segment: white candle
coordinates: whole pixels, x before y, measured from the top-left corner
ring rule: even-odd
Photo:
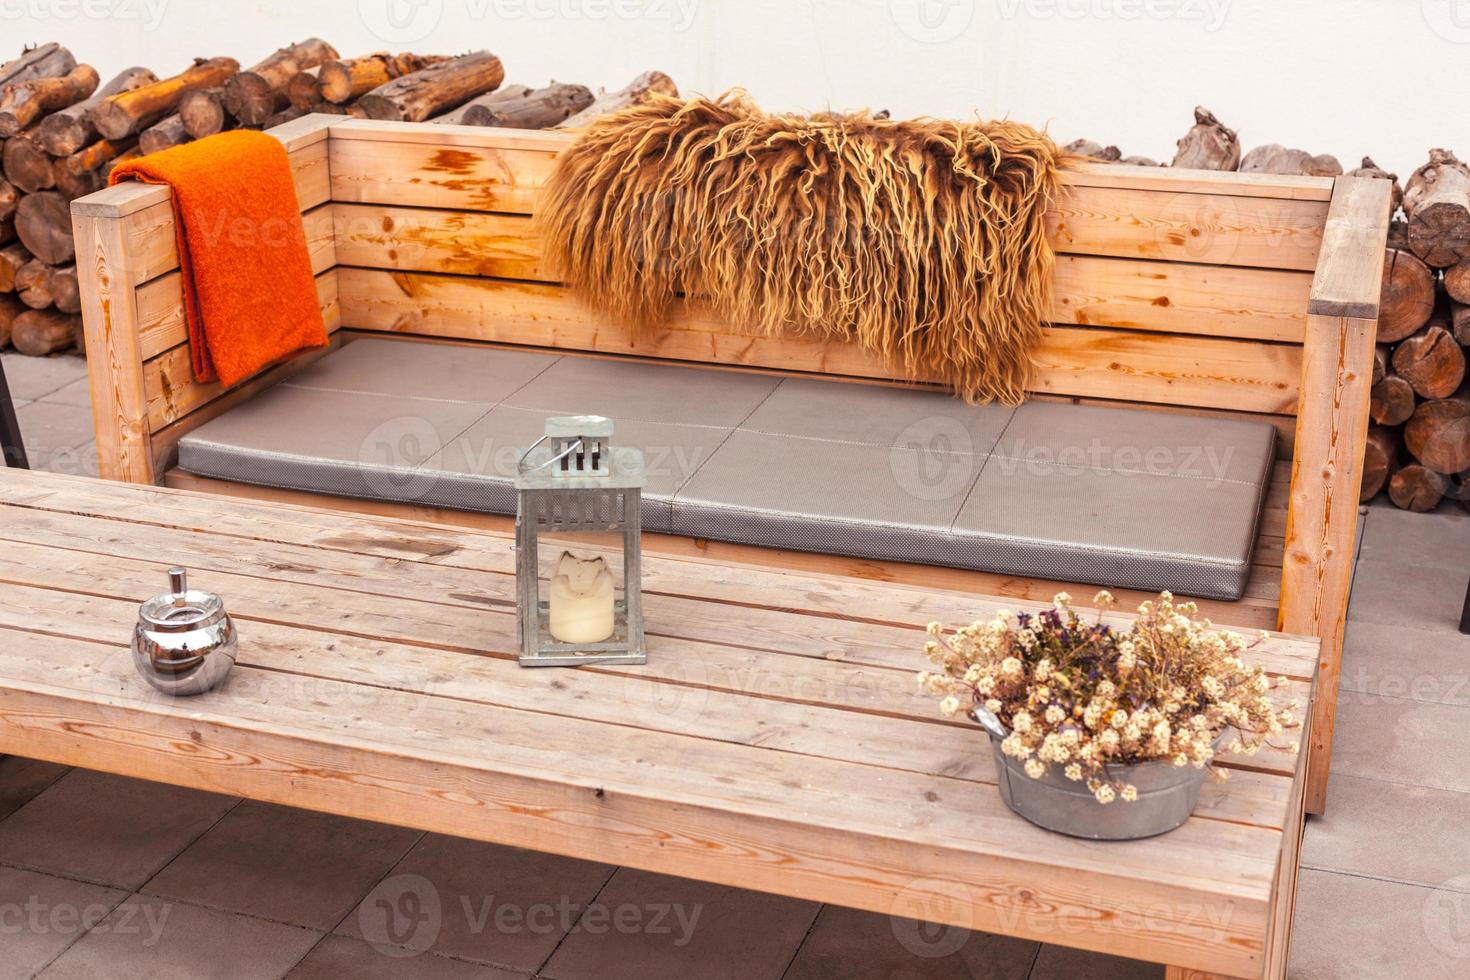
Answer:
[[[614,579],[603,556],[564,551],[558,559],[550,581],[549,598],[549,628],[553,639],[566,644],[598,643],[609,639],[614,631]]]

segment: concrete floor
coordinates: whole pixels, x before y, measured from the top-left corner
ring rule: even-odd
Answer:
[[[0,766],[0,977],[445,977],[674,980],[781,978],[785,980],[1129,980],[1163,975],[1157,967],[988,935],[939,930],[875,915],[259,804],[9,757]],[[1307,827],[1290,974],[1293,980],[1470,978],[1470,639],[1455,631],[1470,565],[1470,516],[1455,508],[1418,516],[1375,505],[1368,512],[1347,632],[1329,814]],[[37,360],[6,354],[4,361],[36,468],[96,473],[82,360],[68,357]]]

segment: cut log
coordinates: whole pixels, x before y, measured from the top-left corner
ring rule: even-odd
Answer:
[[[344,116],[348,114],[348,107],[328,102],[320,102],[313,105],[309,110],[310,113],[319,114],[339,115]]]
[[[1408,180],[1404,188],[1403,205],[1408,221],[1409,248],[1429,265],[1438,268],[1451,266],[1463,259],[1470,258],[1470,169],[1449,150],[1432,149],[1428,163],[1418,168]]]
[[[105,173],[102,169],[84,172],[80,174],[71,174],[66,170],[64,158],[59,158],[53,163],[54,189],[70,202],[106,187]]]
[[[1407,222],[1399,217],[1390,222],[1386,243],[1387,247],[1409,252],[1407,233]]]
[[[12,343],[19,352],[33,356],[43,356],[68,350],[75,346],[78,328],[81,317],[52,310],[33,310],[25,311],[16,317],[12,327]]]
[[[1369,429],[1366,440],[1360,501],[1367,502],[1384,489],[1398,465],[1400,444],[1399,433],[1392,429],[1374,426]]]
[[[26,306],[35,309],[44,309],[53,306],[53,297],[51,289],[51,267],[33,258],[19,269],[16,275],[16,294]]]
[[[1121,160],[1122,156],[1121,150],[1116,146],[1104,146],[1094,141],[1084,138],[1073,141],[1062,148],[1064,152],[1104,162],[1117,162]]]
[[[21,243],[14,243],[0,249],[0,293],[10,293],[15,291],[19,270],[33,258]]]
[[[1385,251],[1384,270],[1381,291],[1377,338],[1382,343],[1394,343],[1412,335],[1425,325],[1433,312],[1435,300],[1435,277],[1431,269],[1415,255],[1408,251],[1390,248]]]
[[[6,179],[20,191],[27,194],[35,193],[54,186],[51,158],[34,143],[33,135],[28,131],[5,141],[0,154],[0,159]]]
[[[301,71],[291,77],[286,86],[287,100],[292,107],[308,111],[316,104],[322,101],[320,81],[318,77],[320,66]]]
[[[1375,349],[1372,367],[1371,385],[1377,385],[1387,376],[1390,353],[1390,348],[1385,345],[1378,345]]]
[[[321,38],[311,38],[278,50],[256,65],[231,77],[224,83],[222,97],[224,108],[244,125],[261,125],[287,103],[286,88],[292,77],[302,71],[339,57],[338,52]]]
[[[20,195],[19,191],[9,182],[0,177],[0,220],[11,217],[16,211]]]
[[[463,122],[468,125],[505,128],[542,129],[555,126],[591,105],[595,101],[592,92],[584,86],[560,82],[532,92],[520,99],[475,104],[464,114]]]
[[[125,152],[114,158],[107,164],[103,167],[103,174],[104,178],[109,177],[112,171],[120,165],[137,159],[142,156],[141,151],[135,146]]]
[[[222,88],[212,88],[188,92],[180,102],[178,115],[182,118],[185,132],[193,139],[199,139],[223,131],[227,128],[228,118],[222,102]]]
[[[64,76],[76,68],[76,62],[70,51],[57,43],[53,42],[26,51],[19,57],[0,65],[0,89],[36,79]]]
[[[207,60],[200,60],[179,75],[112,96],[99,102],[92,114],[93,124],[101,135],[109,139],[118,140],[137,133],[176,111],[184,96],[191,91],[218,87],[239,71],[239,63],[232,58],[220,57]]]
[[[1446,293],[1453,299],[1461,303],[1470,303],[1470,258],[1444,269],[1443,285]]]
[[[1420,332],[1404,340],[1393,350],[1392,367],[1397,375],[1407,381],[1417,394],[1426,399],[1447,398],[1459,389],[1465,377],[1465,352],[1448,331],[1438,324],[1432,324]]]
[[[1210,111],[1202,107],[1195,107],[1195,124],[1183,138],[1178,141],[1176,154],[1172,162],[1173,167],[1224,171],[1235,171],[1240,163],[1240,144],[1236,133],[1220,123]]]
[[[50,283],[55,309],[65,313],[81,313],[81,301],[75,264],[51,269]]]
[[[1462,394],[1453,397],[1421,402],[1404,428],[1405,446],[1417,462],[1440,474],[1458,474],[1470,469],[1470,400]]]
[[[1239,172],[1318,176],[1334,176],[1343,174],[1342,164],[1331,154],[1314,155],[1299,149],[1288,148],[1277,142],[1256,147],[1244,155],[1239,164]]]
[[[1463,346],[1470,346],[1470,306],[1451,300],[1448,311],[1451,332],[1457,342]]]
[[[67,158],[62,163],[67,172],[77,174],[98,169],[133,146],[138,141],[131,139],[118,141],[100,140]]]
[[[0,246],[6,245],[15,239],[14,226],[14,221],[13,217],[8,217],[4,218],[0,218]]]
[[[64,196],[54,191],[45,191],[24,197],[18,208],[16,218],[17,233],[22,243],[33,256],[50,265],[63,265],[73,263],[74,249],[69,203]]]
[[[1398,469],[1391,477],[1388,485],[1390,500],[1399,508],[1416,512],[1427,512],[1437,506],[1444,497],[1449,484],[1444,476],[1418,464],[1410,464]]]
[[[1348,176],[1364,177],[1389,180],[1392,185],[1389,212],[1390,219],[1397,212],[1402,203],[1403,192],[1397,176],[1382,169],[1368,156],[1364,156],[1359,167],[1348,171]]]
[[[512,102],[525,98],[533,91],[527,86],[517,84],[504,87],[478,97],[453,110],[434,117],[428,121],[432,123],[453,125],[464,124],[466,114],[480,106],[491,107],[503,102]]]
[[[17,298],[9,294],[0,294],[0,350],[10,345],[14,320],[27,309]]]
[[[359,100],[358,105],[371,119],[419,121],[457,107],[486,92],[496,89],[504,79],[504,70],[499,58],[487,51],[477,51],[453,59],[441,62],[399,77],[370,91]]]
[[[1409,382],[1390,373],[1370,389],[1370,417],[1374,423],[1385,426],[1398,426],[1407,422],[1412,415],[1417,404],[1417,398]]]
[[[358,58],[326,61],[319,66],[317,76],[319,87],[320,100],[336,104],[348,103],[397,78],[417,72],[432,65],[451,60],[445,56],[424,56],[405,52],[395,56],[384,51]]]
[[[597,97],[591,105],[561,123],[557,128],[571,129],[583,126],[599,115],[642,103],[655,95],[678,96],[678,88],[669,76],[659,71],[649,71],[638,76],[623,89],[613,92],[605,92]]]
[[[1138,155],[1129,155],[1122,158],[1116,162],[1122,165],[1126,165],[1146,167],[1159,167],[1165,165],[1158,161],[1146,156]]]
[[[103,99],[156,82],[157,78],[149,69],[134,67],[125,70],[96,91],[90,98],[49,114],[38,126],[35,141],[40,148],[52,156],[62,157],[71,155],[97,139],[98,134],[91,120],[91,113]]]
[[[13,85],[0,91],[0,136],[8,137],[15,135],[47,114],[85,100],[97,89],[100,79],[95,69],[89,65],[79,65],[66,75],[53,78],[37,79]]]
[[[189,137],[185,129],[181,114],[175,114],[165,118],[142,132],[138,139],[138,147],[141,153],[145,155],[158,152],[188,142]]]

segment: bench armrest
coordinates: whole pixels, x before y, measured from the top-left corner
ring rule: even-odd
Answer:
[[[72,218],[100,474],[103,478],[141,484],[157,483],[179,437],[255,387],[266,385],[290,366],[268,368],[255,379],[227,393],[218,385],[197,383],[191,373],[171,192],[166,186],[127,182],[72,201]],[[341,324],[336,298],[335,245],[330,190],[328,137],[330,128],[343,122],[339,115],[309,115],[269,131],[287,148],[325,317],[330,331]]]
[[[1336,180],[1309,302],[1281,588],[1278,626],[1284,631],[1321,638],[1318,691],[1311,712],[1311,750],[1306,809],[1320,814],[1325,806],[1345,618],[1353,570],[1364,447],[1369,421],[1369,395],[1392,185],[1386,180],[1341,176]]]
[[[1390,219],[1392,183],[1385,179],[1346,176],[1336,178],[1309,300],[1308,314],[1376,321],[1378,316],[1382,265]]]

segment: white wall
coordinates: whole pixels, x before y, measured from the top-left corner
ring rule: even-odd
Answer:
[[[772,108],[875,107],[901,115],[1005,115],[1047,127],[1062,142],[1082,135],[1167,161],[1199,102],[1240,131],[1245,147],[1272,141],[1335,154],[1350,168],[1366,151],[1403,176],[1421,162],[1428,146],[1449,145],[1470,157],[1470,132],[1463,103],[1470,86],[1470,0],[777,0],[13,0],[0,0],[0,41],[6,54],[23,42],[62,40],[106,74],[136,62],[171,74],[195,56],[230,54],[247,64],[287,41],[320,34],[348,55],[382,48],[439,52],[489,48],[505,60],[509,80],[538,85],[551,78],[615,87],[644,68],[662,68],[688,91],[714,92],[741,84]]]

